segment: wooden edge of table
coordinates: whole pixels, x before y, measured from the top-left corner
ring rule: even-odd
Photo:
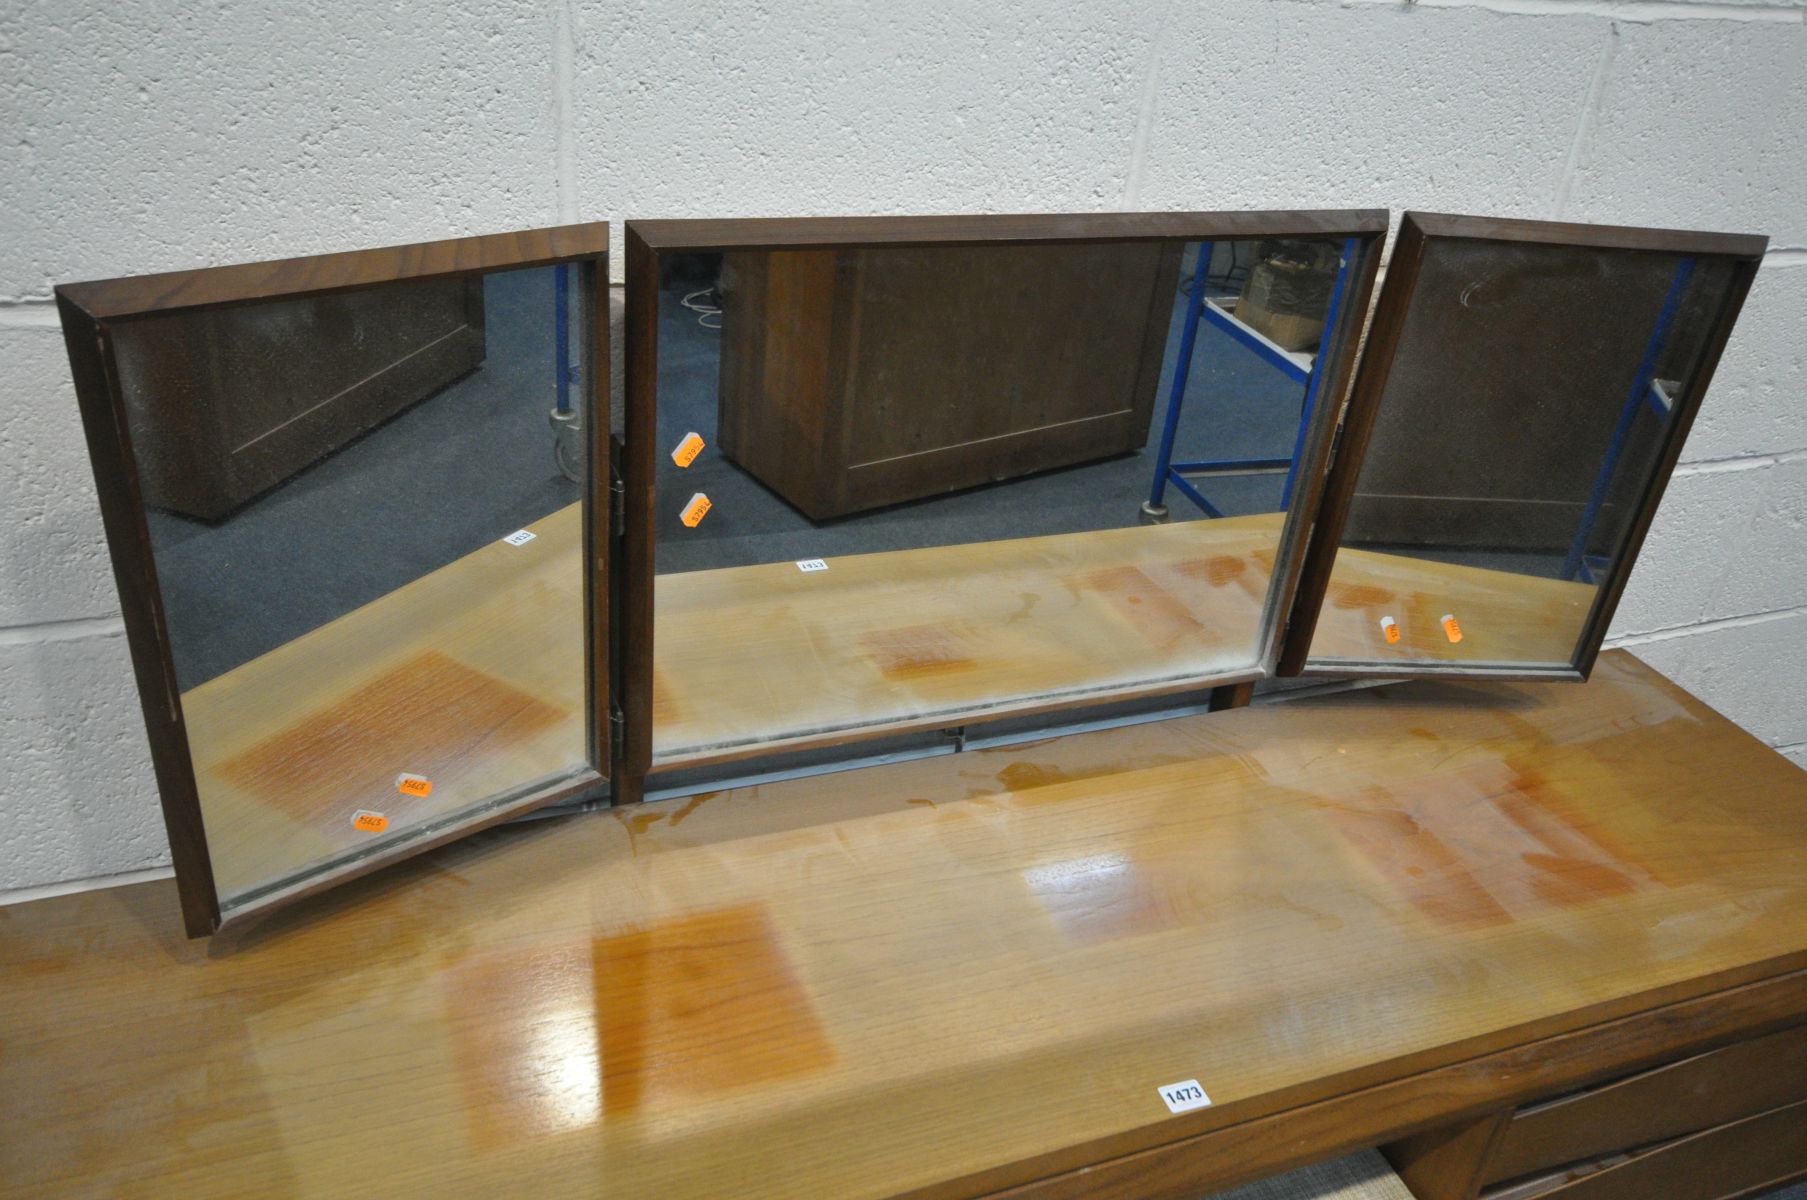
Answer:
[[[1151,1145],[1145,1129],[904,1195],[899,1200],[936,1200],[977,1195],[1003,1200],[1181,1200],[1469,1118],[1482,1118],[1521,1103],[1807,1021],[1807,955],[1806,951],[1775,963],[1781,973],[1379,1083],[1187,1136],[1184,1118],[1168,1123],[1181,1136]],[[1049,1173],[1022,1183],[1041,1166]]]

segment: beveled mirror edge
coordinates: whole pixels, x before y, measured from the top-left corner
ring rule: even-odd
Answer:
[[[1365,672],[1348,660],[1314,665],[1308,654],[1334,563],[1417,280],[1425,245],[1432,238],[1486,240],[1691,254],[1729,259],[1734,269],[1731,284],[1705,345],[1696,385],[1681,400],[1650,481],[1642,491],[1622,551],[1595,598],[1568,668],[1557,677],[1587,680],[1640,549],[1768,243],[1767,236],[1573,223],[1407,211],[1402,215],[1400,229],[1351,389],[1342,433],[1307,550],[1296,599],[1284,633],[1276,674],[1281,677],[1383,674],[1398,678],[1462,675],[1491,678],[1551,678],[1551,671],[1529,668],[1519,677],[1491,668],[1440,667],[1417,663],[1387,664],[1385,671]]]
[[[1363,253],[1344,344],[1337,347],[1332,391],[1313,418],[1311,476],[1320,477],[1333,440],[1335,418],[1355,377],[1354,362],[1390,216],[1385,209],[1243,210],[1183,213],[1121,213],[629,220],[624,223],[626,271],[623,508],[625,530],[617,622],[623,642],[617,699],[624,715],[624,736],[612,783],[615,804],[633,803],[644,797],[647,776],[660,768],[696,765],[695,755],[654,766],[653,757],[654,524],[656,443],[657,307],[659,256],[667,252],[891,247],[940,247],[1106,241],[1209,240],[1339,236],[1359,239]],[[1244,685],[1272,674],[1285,605],[1264,611],[1254,667],[1204,676],[1181,685],[1158,685],[1165,692]],[[1295,591],[1314,514],[1296,500],[1288,513],[1276,565],[1287,561],[1286,594]],[[1000,718],[1067,707],[1029,702],[987,715]],[[759,753],[716,755],[725,762]],[[1143,694],[1139,689],[1122,689],[1124,700]],[[842,742],[870,735],[848,733]],[[810,744],[832,743],[826,735]]]
[[[222,907],[212,867],[137,467],[109,327],[139,317],[242,303],[333,294],[404,282],[572,264],[590,264],[585,286],[592,314],[590,379],[585,412],[586,456],[591,468],[582,499],[586,537],[598,512],[609,513],[608,224],[592,223],[63,285],[54,289],[79,408],[169,844],[185,931],[190,938],[206,937],[223,927]],[[595,779],[536,793],[497,815],[419,846],[405,839],[392,851],[359,859],[356,869],[316,883],[297,875],[295,885],[231,913],[233,921],[289,903],[519,813],[569,797],[606,780],[610,698],[591,686],[586,745]],[[607,605],[597,621],[598,602],[609,596],[613,548],[585,559],[584,608],[591,659],[603,652],[605,660],[585,663],[586,680],[609,679]]]
[[[222,904],[214,932],[231,928],[464,837],[541,808],[591,795],[605,788],[608,780],[592,768],[580,768],[483,801],[470,808],[402,831],[391,841],[338,857],[317,868],[250,890],[244,899],[230,898]]]

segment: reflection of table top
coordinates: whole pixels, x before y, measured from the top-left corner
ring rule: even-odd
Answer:
[[[864,726],[903,727],[1044,697],[1121,692],[1156,681],[1194,678],[1252,666],[1261,604],[1266,595],[1283,515],[1267,514],[832,559],[826,572],[806,574],[790,563],[659,576],[656,607],[654,747],[659,763],[709,757],[707,749]],[[1366,551],[1341,551],[1312,647],[1313,655],[1392,662],[1568,664],[1595,592],[1586,585]],[[1451,644],[1440,621],[1445,612],[1457,616],[1464,639]],[[1380,623],[1388,615],[1402,628],[1401,642],[1388,646]]]
[[[968,715],[1058,697],[1106,698],[1111,693],[1256,667],[1258,622],[1283,518],[1272,514],[829,558],[825,571],[805,573],[793,562],[662,575],[656,581],[654,759],[673,763],[725,747],[744,747],[856,727],[955,724]]]
[[[530,526],[537,538],[519,546],[496,542],[184,694],[183,701],[213,868],[222,898],[373,840],[351,824],[359,809],[384,813],[392,833],[583,763],[585,749],[580,506],[572,505]],[[433,782],[431,794],[418,800],[399,793],[395,781],[399,773],[417,774]]]
[[[1119,1194],[1123,1174],[1180,1190],[1145,1148],[1189,1154],[1197,1190],[1356,1138],[1372,1142],[1474,1103],[1471,1086],[1554,1087],[1585,1045],[1631,1054],[1621,1018],[1713,993],[1704,1014],[1662,1026],[1701,1039],[1750,1019],[1751,982],[1807,967],[1807,776],[1622,652],[1608,653],[1589,684],[1418,683],[958,755],[487,832],[208,945],[183,941],[167,881],[0,909],[0,1009],[6,1013],[0,1173],[25,1194],[356,1195],[882,1196],[960,1196],[1103,1164],[1053,1195]],[[1170,1117],[1155,1088],[1187,1078],[1201,1082],[1214,1106]],[[1487,1055],[1573,1030],[1560,1053],[1540,1046],[1497,1079],[1481,1070]],[[1807,1010],[1799,974],[1760,989]]]
[[[681,761],[677,750],[866,725],[935,725],[985,708],[1052,695],[1101,697],[1153,681],[1187,679],[1248,665],[1282,518],[1273,514],[829,559],[829,570],[809,574],[788,563],[661,576],[658,581],[654,734],[661,761]],[[214,866],[224,895],[364,844],[350,817],[362,808],[386,813],[394,828],[454,811],[489,795],[576,765],[584,743],[577,505],[532,525],[538,537],[522,547],[497,542],[184,695]],[[1319,626],[1313,652],[1388,661],[1405,655],[1477,662],[1566,658],[1593,593],[1592,587],[1359,551],[1342,552]],[[433,779],[432,796],[412,801],[392,786],[402,771]],[[1447,610],[1459,615],[1465,641],[1450,645],[1437,620]],[[1387,647],[1378,621],[1393,614],[1406,636]]]
[[[1364,663],[1507,664],[1571,665],[1583,626],[1597,594],[1593,585],[1344,547],[1339,549],[1310,651],[1313,660],[1356,660]],[[1390,615],[1402,633],[1399,643],[1387,644],[1381,621]],[[1452,644],[1443,628],[1442,617],[1455,615],[1463,640]]]

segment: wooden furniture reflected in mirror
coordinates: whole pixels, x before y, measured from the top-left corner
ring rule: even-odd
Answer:
[[[1387,216],[1376,210],[629,222],[622,695],[626,734],[619,795],[635,795],[633,779],[659,771],[654,789],[717,786],[724,775],[883,754],[924,752],[1011,730],[1111,714],[1114,704],[1202,704],[1270,673],[1374,277]]]
[[[1138,450],[1146,444],[1166,345],[1182,242],[932,248],[901,256],[868,246],[782,252],[731,252],[723,256],[719,439],[722,453],[813,519],[821,520]]]
[[[1585,679],[1601,646],[1623,588],[1767,244],[1763,237],[1406,213],[1376,310],[1289,625],[1278,673],[1398,677],[1448,673]]]
[[[63,286],[57,291],[189,934],[196,937],[532,809],[598,796],[610,773],[607,225],[592,224]]]
[[[204,520],[217,521],[246,501],[294,476],[364,432],[476,370],[485,357],[483,286],[476,278],[451,278],[388,288],[146,316],[137,326],[138,337],[116,349],[122,391],[131,405],[155,403],[157,411],[129,414],[154,442],[140,446],[145,503]],[[339,348],[332,356],[317,353],[322,344]]]

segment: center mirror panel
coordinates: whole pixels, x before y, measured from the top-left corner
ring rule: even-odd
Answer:
[[[1333,234],[935,245],[877,244],[666,250],[658,255],[652,765],[674,766],[1198,688],[1261,677],[1271,665],[1274,620],[1291,585],[1288,513],[1314,480],[1371,268],[1371,231]]]
[[[595,264],[574,263],[133,317],[112,326],[112,344],[214,885],[224,916],[594,772],[584,548],[588,447],[581,425],[593,384]]]

